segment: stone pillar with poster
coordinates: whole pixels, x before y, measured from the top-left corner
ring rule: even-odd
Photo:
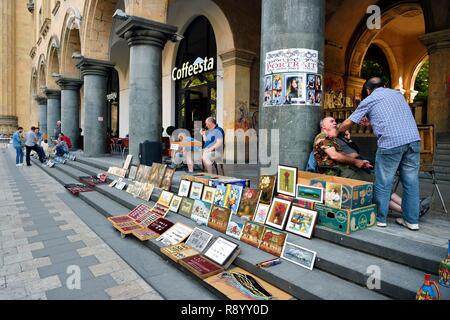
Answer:
[[[324,50],[325,0],[302,0],[290,1],[289,10],[281,10],[283,6],[278,0],[262,0],[262,23],[260,103],[260,129],[274,129],[279,130],[279,162],[283,164],[302,168],[306,166],[307,160],[312,147],[313,140],[318,131],[318,126],[321,116],[321,107],[323,98],[322,85]],[[259,146],[265,149],[270,146]]]

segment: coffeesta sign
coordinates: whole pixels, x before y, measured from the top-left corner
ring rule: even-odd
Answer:
[[[188,62],[183,63],[181,68],[175,67],[172,72],[172,80],[175,81],[190,77],[205,72],[210,71],[214,69],[214,58],[210,58],[206,57],[203,59],[199,57],[195,61],[192,65]]]

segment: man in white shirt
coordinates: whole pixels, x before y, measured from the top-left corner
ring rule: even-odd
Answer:
[[[33,150],[39,155],[39,159],[41,163],[44,163],[44,160],[42,156],[42,153],[37,144],[38,140],[38,139],[35,132],[36,128],[34,126],[30,128],[32,129],[26,133],[25,141],[26,153],[26,160],[27,166],[31,166],[30,155],[31,151]]]

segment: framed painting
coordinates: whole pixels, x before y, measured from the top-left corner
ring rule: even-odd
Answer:
[[[182,197],[188,197],[189,195],[190,190],[191,186],[191,181],[185,180],[181,180],[178,192],[178,195]]]
[[[177,195],[174,195],[172,198],[172,200],[169,207],[169,210],[173,212],[178,213],[179,208],[182,200],[183,198]]]
[[[316,256],[316,252],[310,250],[294,244],[289,242],[286,242],[284,247],[282,253],[281,257],[286,260],[298,265],[307,269],[312,270],[315,262]]]
[[[214,201],[215,194],[216,192],[216,188],[208,186],[205,186],[203,192],[202,197],[202,201],[204,201],[212,204]]]
[[[213,205],[208,221],[208,227],[212,228],[220,232],[225,233],[227,229],[228,223],[230,219],[231,213],[231,209],[227,208],[220,207]]]
[[[226,234],[238,240],[240,240],[243,230],[245,222],[245,221],[236,215],[232,215],[229,222],[227,227]]]
[[[190,218],[192,210],[195,200],[191,199],[187,197],[183,197],[179,208],[178,213],[188,218]]]
[[[175,169],[171,168],[166,168],[164,175],[164,176],[161,183],[161,187],[163,190],[170,191],[173,177],[175,173]]]
[[[150,201],[150,199],[154,189],[154,187],[153,185],[149,183],[145,183],[140,191],[139,195],[137,196],[141,199],[146,201]]]
[[[290,201],[275,197],[270,207],[268,215],[266,220],[266,224],[268,225],[282,230],[286,221],[291,203]]]
[[[264,225],[248,221],[246,223],[245,221],[244,229],[240,240],[248,244],[258,248],[260,243],[261,238],[263,234],[265,228]]]
[[[310,239],[317,219],[317,212],[310,210],[297,206],[292,206],[289,216],[287,221],[286,230],[290,232]]]
[[[166,191],[162,191],[160,196],[157,202],[157,203],[162,205],[166,207],[169,207],[173,196],[173,193]]]
[[[259,202],[263,204],[270,205],[273,195],[275,187],[276,181],[276,176],[268,175],[262,175],[261,177],[260,175],[258,187],[259,188],[261,192],[261,196],[260,197]]]
[[[201,200],[195,200],[194,203],[191,214],[191,219],[201,225],[207,225],[210,212],[211,212],[212,204],[208,202],[205,202]]]
[[[245,188],[243,191],[241,200],[237,214],[240,217],[245,220],[252,220],[255,213],[260,195],[260,191],[256,189],[250,188]]]
[[[278,166],[277,185],[277,193],[283,194],[294,197],[296,196],[297,175],[298,169],[294,167],[284,166],[280,165]]]
[[[264,224],[267,218],[268,213],[270,208],[270,205],[259,203],[252,221],[259,223]]]
[[[200,200],[201,198],[204,185],[202,183],[194,182],[193,181],[191,188],[191,190],[189,196],[192,199],[196,200]]]
[[[128,179],[135,180],[136,178],[138,167],[136,166],[131,166],[129,170],[128,177]]]
[[[229,208],[230,208],[232,214],[237,214],[239,207],[239,206],[241,199],[243,188],[241,185],[236,185],[228,184],[227,187],[227,192],[225,198],[225,202],[224,207]]]
[[[319,187],[305,185],[297,184],[296,197],[297,199],[302,200],[320,203],[323,203],[324,197],[324,195],[323,188]]]
[[[287,238],[287,234],[278,230],[268,227],[266,227],[263,232],[260,243],[259,248],[264,251],[274,255],[280,257],[286,240]]]
[[[166,168],[167,170],[167,165],[161,164],[157,164],[156,171],[156,176],[152,177],[154,178],[154,185],[159,188],[162,188],[162,183],[165,176]]]
[[[169,246],[170,245],[174,245],[182,242],[192,233],[193,229],[188,226],[178,222],[165,232],[158,238],[156,240],[161,242],[165,245]]]
[[[123,166],[123,169],[128,170],[131,164],[131,163],[133,156],[129,154],[130,155],[127,155],[126,159]]]
[[[225,198],[227,190],[227,188],[225,185],[221,184],[216,187],[216,191],[213,204],[220,207],[225,207]]]
[[[211,240],[213,236],[214,235],[202,229],[196,227],[189,237],[186,241],[186,244],[199,252],[203,252],[206,248]]]

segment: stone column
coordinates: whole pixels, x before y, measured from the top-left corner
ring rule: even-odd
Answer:
[[[320,106],[297,105],[287,105],[263,107],[264,94],[265,61],[267,52],[284,49],[299,48],[317,50],[319,54],[319,73],[323,76],[325,18],[325,0],[285,0],[280,11],[280,0],[262,0],[261,54],[260,101],[260,114],[259,129],[274,129],[279,130],[279,163],[304,169],[311,151],[314,137],[318,133],[321,110]],[[269,146],[259,144],[261,148],[267,149]]]
[[[449,132],[450,120],[450,62],[450,29],[445,30],[439,31],[426,34],[420,37],[421,42],[427,47],[429,55],[429,87],[427,111],[428,124],[434,124],[436,133]]]
[[[49,136],[53,139],[55,139],[54,135],[54,131],[56,127],[56,122],[61,119],[61,92],[58,90],[51,89],[47,89],[43,92],[47,95],[47,132]]]
[[[37,103],[38,111],[39,126],[40,130],[43,134],[48,133],[47,128],[47,98],[45,97],[40,96],[36,96],[35,99]]]
[[[81,71],[82,78],[84,82],[84,154],[89,157],[100,156],[106,154],[106,141],[107,129],[106,125],[107,107],[107,81],[110,70],[114,65],[110,62],[84,58],[76,65]]]
[[[70,138],[72,142],[73,148],[79,148],[79,125],[80,103],[80,88],[83,82],[79,79],[69,78],[58,78],[57,83],[61,89],[61,117],[62,127],[61,125],[62,132]]]
[[[129,77],[129,152],[133,157],[133,163],[139,162],[139,144],[147,140],[151,142],[156,142],[161,143],[162,125],[162,51],[167,41],[172,38],[177,30],[176,27],[136,17],[131,17],[120,25],[116,31],[117,35],[127,40],[130,48]]]

